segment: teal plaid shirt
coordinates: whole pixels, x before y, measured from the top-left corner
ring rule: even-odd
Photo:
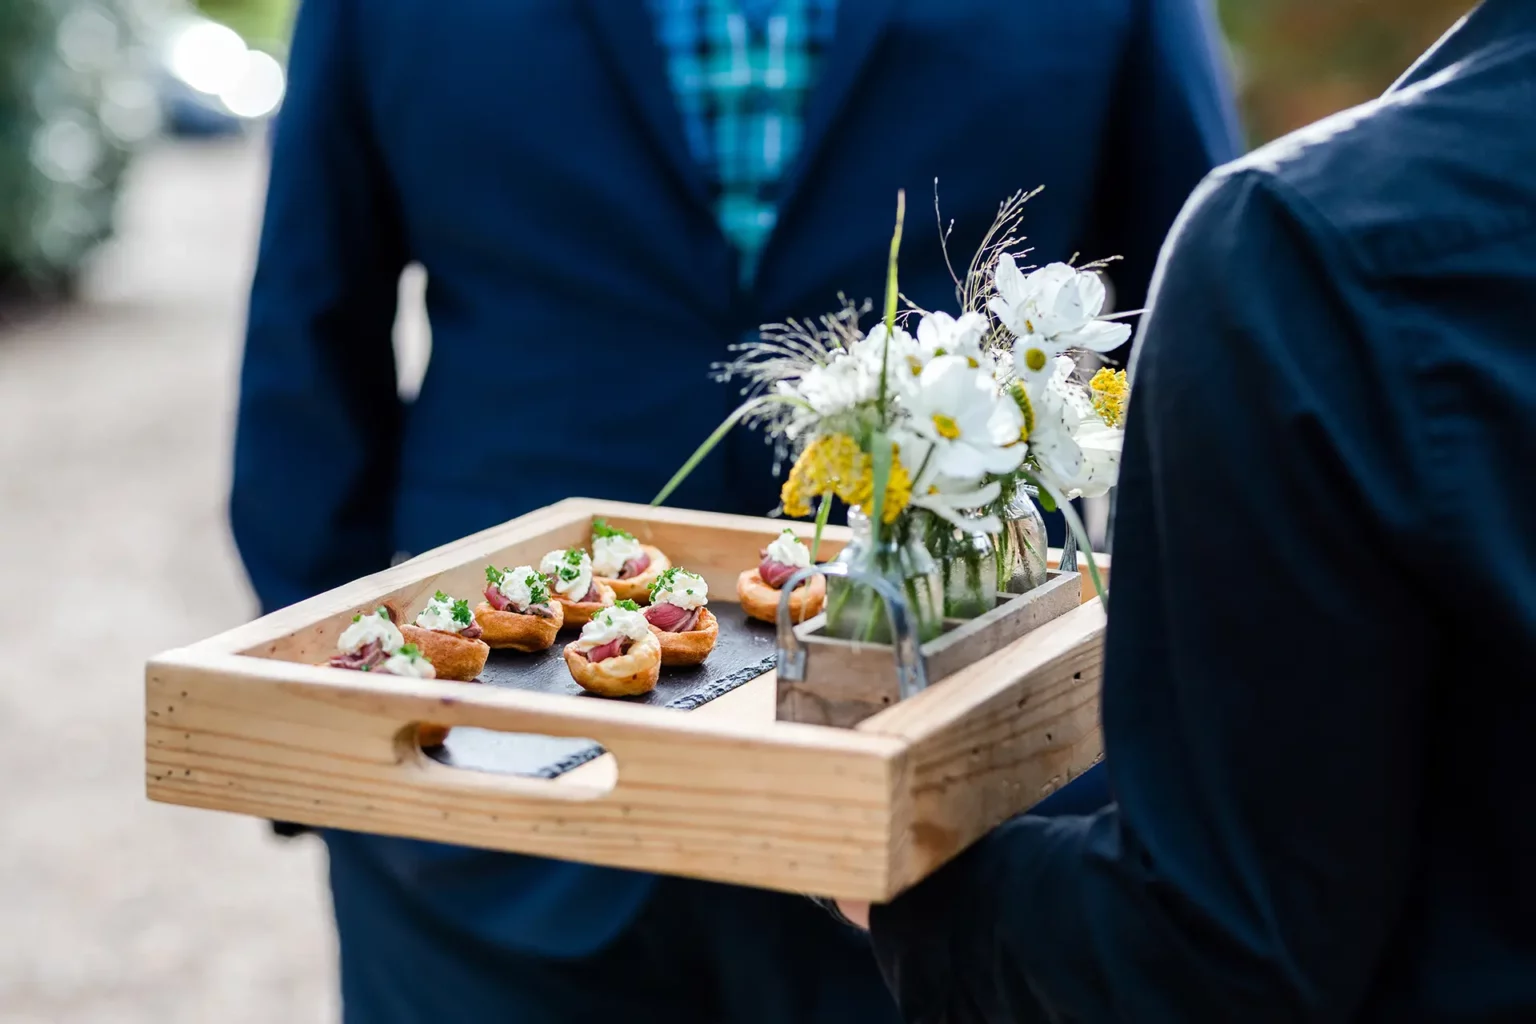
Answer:
[[[715,210],[722,232],[740,253],[742,284],[751,283],[760,254],[778,218],[781,179],[802,145],[805,102],[834,29],[836,0],[648,0],[692,157],[703,166],[715,196]]]

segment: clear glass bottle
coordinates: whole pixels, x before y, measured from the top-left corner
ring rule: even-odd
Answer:
[[[1001,540],[1003,570],[1000,574],[1004,592],[1023,593],[1044,584],[1048,578],[1048,541],[1045,521],[1034,500],[1038,492],[1033,486],[1021,485],[1016,489],[1003,514],[1004,530]]]
[[[902,590],[918,631],[921,643],[938,636],[942,629],[944,600],[942,574],[909,515],[905,514],[881,531],[878,543],[872,540],[871,522],[861,509],[849,508],[848,524],[854,535],[834,561],[887,579]],[[831,637],[881,644],[891,644],[890,619],[883,599],[871,588],[846,577],[829,576],[827,581],[826,632]]]
[[[927,525],[925,529],[926,545],[940,565],[943,583],[945,617],[952,619],[973,619],[995,607],[1002,560],[999,556],[999,546],[989,534],[960,530],[939,517],[925,514]],[[970,518],[980,520],[986,514],[978,511],[969,514]]]

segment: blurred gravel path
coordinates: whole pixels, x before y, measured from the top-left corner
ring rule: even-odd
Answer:
[[[240,331],[264,175],[259,144],[169,145],[141,159],[124,209],[121,238],[105,252],[77,306],[0,327],[0,650],[0,1024],[306,1024],[335,1020],[334,953],[323,882],[323,851],[314,840],[279,843],[256,820],[149,804],[143,796],[142,663],[148,655],[245,621],[255,609],[226,530],[225,500]]]

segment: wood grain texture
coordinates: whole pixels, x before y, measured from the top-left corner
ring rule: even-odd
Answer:
[[[420,681],[317,667],[354,611],[387,602],[409,616],[438,588],[466,597],[478,589],[485,564],[533,563],[549,548],[586,542],[593,516],[601,514],[705,577],[719,595],[732,594],[736,575],[786,523],[576,499],[541,510],[150,662],[146,671],[146,780],[151,799],[273,818],[854,899],[887,900],[1005,817],[1024,809],[1096,752],[1097,661],[1103,618],[1096,605],[1075,611],[848,731],[774,720],[775,680],[771,673],[691,712],[431,680]],[[454,769],[422,756],[415,738],[420,723],[593,739],[613,752],[553,781]],[[826,535],[825,557],[848,539],[844,529]],[[787,524],[809,539],[810,524]]]
[[[891,782],[904,745],[898,740],[773,723],[773,730],[666,710],[436,681],[394,679],[224,655],[215,663],[158,659],[147,671],[147,785],[151,799],[326,825],[802,891],[826,891],[877,899],[889,891],[887,825],[897,796]],[[619,768],[609,788],[450,769],[422,756],[413,741],[414,722],[597,739],[611,750]]]
[[[958,671],[944,682],[863,722],[856,730],[908,740],[905,784],[912,796],[912,820],[901,847],[892,853],[893,881],[898,891],[922,879],[998,824],[1023,811],[1093,765],[1102,754],[1098,709],[1106,622],[1103,607],[1096,600],[1040,627],[1007,647]]]

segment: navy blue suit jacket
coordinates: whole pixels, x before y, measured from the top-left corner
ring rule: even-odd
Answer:
[[[1536,6],[1526,0],[1491,0],[1383,100],[1316,125],[1224,169],[1199,191],[1171,244],[1138,352],[1120,492],[1103,713],[1113,806],[1090,817],[1020,817],[873,917],[875,944],[909,1020],[926,1024],[1240,1021],[1246,1024],[1501,1024],[1536,1020],[1536,777],[1529,760],[1536,729],[1536,118]]]
[[[937,177],[957,259],[966,259],[1007,193],[1045,184],[1025,223],[1040,260],[1123,254],[1113,273],[1123,309],[1140,303],[1163,236],[1195,183],[1238,147],[1212,25],[1200,0],[843,0],[834,43],[808,107],[806,145],[787,177],[779,222],[751,289],[739,288],[735,255],[716,225],[701,170],[691,162],[644,4],[635,0],[307,0],[299,15],[252,298],[242,385],[232,507],[235,536],[263,606],[274,609],[385,566],[397,552],[419,552],[573,494],[647,501],[739,398],[709,379],[709,367],[761,323],[835,309],[838,293],[878,298],[898,188],[910,197],[901,284],[915,302],[948,309],[954,292],[927,206]],[[594,947],[627,919],[646,892],[641,876],[380,839],[377,857],[408,887],[434,892],[430,906],[499,941],[565,954]],[[741,435],[705,463],[674,499],[678,505],[765,514],[778,500],[766,445]],[[433,345],[430,367],[414,402],[399,399],[390,336],[399,272],[411,260],[426,266]]]

